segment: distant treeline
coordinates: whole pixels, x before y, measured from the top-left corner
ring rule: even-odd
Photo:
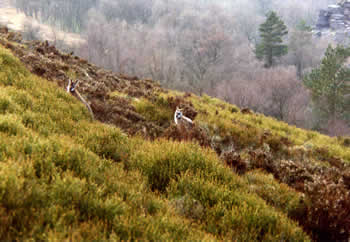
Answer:
[[[65,30],[76,32],[81,32],[84,28],[85,19],[89,10],[93,8],[99,8],[108,21],[116,19],[125,21],[130,24],[137,23],[156,23],[156,18],[169,14],[167,13],[178,14],[186,7],[191,6],[200,11],[207,8],[224,7],[228,12],[232,11],[245,16],[248,12],[253,16],[264,16],[268,11],[273,10],[278,12],[284,16],[287,23],[295,23],[301,17],[308,21],[312,21],[315,14],[315,10],[334,2],[336,0],[321,0],[316,2],[312,0],[308,0],[297,4],[291,0],[284,1],[278,0],[253,0],[248,2],[240,0],[223,0],[219,2],[212,0],[183,1],[179,0],[91,0],[11,0],[15,7],[29,16],[39,19],[43,22],[53,24],[60,27]]]
[[[40,21],[58,26],[63,29],[74,32],[80,32],[84,23],[84,19],[89,9],[95,7],[98,1],[96,0],[30,0],[32,1],[24,0],[13,0],[15,6],[18,10],[22,11],[27,15],[35,18],[40,20]]]

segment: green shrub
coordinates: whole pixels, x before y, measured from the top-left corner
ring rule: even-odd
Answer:
[[[8,54],[0,53],[0,64],[1,64],[3,68],[13,68],[19,65],[18,64],[18,63],[14,57]]]
[[[38,124],[37,126],[35,125],[37,120],[35,116],[32,112],[28,111],[25,111],[22,116],[22,123],[25,127],[33,129],[36,128],[38,128]]]
[[[4,114],[11,110],[11,103],[9,99],[1,98],[0,99],[0,114]]]
[[[186,199],[194,199],[204,206],[203,216],[199,217],[202,223],[206,225],[204,228],[206,231],[222,238],[234,238],[240,241],[268,241],[277,238],[283,238],[288,241],[303,241],[308,240],[308,236],[300,229],[295,229],[295,224],[289,220],[282,214],[270,208],[261,200],[255,196],[240,189],[236,190],[231,190],[228,185],[223,185],[217,184],[215,180],[205,179],[190,173],[188,173],[177,180],[171,183],[168,190],[170,196],[179,197],[190,197]],[[197,212],[195,210],[189,211],[184,211],[190,214]],[[195,208],[194,206],[189,208]]]
[[[20,134],[23,133],[24,128],[21,123],[17,120],[16,116],[12,116],[8,115],[6,116],[2,116],[0,120],[0,132],[4,133],[11,136],[13,135],[15,136]]]
[[[232,112],[230,113],[236,113],[240,111],[237,107],[231,107],[230,111]]]
[[[214,162],[217,162],[215,155],[211,152],[202,149],[199,145],[191,143],[187,143],[171,142],[163,140],[161,141],[156,141],[153,143],[144,143],[140,149],[131,156],[131,161],[135,167],[139,167],[148,178],[149,183],[152,189],[164,192],[172,179],[176,179],[177,176],[189,170],[193,172],[205,171],[210,174],[214,168]],[[209,160],[211,159],[215,159],[214,161]]]
[[[26,92],[22,90],[17,90],[13,92],[10,92],[10,94],[14,102],[21,106],[23,110],[30,109],[32,108],[33,104],[33,98]]]
[[[115,160],[113,161],[119,162],[123,160],[126,160],[129,155],[129,148],[127,143],[127,139],[126,135],[122,133],[119,129],[109,126],[91,125],[89,128],[94,130],[92,130],[83,134],[82,141],[88,149],[100,156],[105,158]]]
[[[137,112],[142,115],[146,118],[146,120],[154,122],[159,125],[162,126],[167,126],[170,122],[171,121],[173,116],[173,112],[169,106],[164,98],[161,97],[154,102],[156,103],[153,103],[145,99],[142,99],[134,102],[133,104]]]
[[[273,176],[267,174],[260,171],[252,171],[244,175],[249,185],[249,189],[255,193],[256,193],[268,203],[274,207],[279,209],[284,212],[290,217],[294,219],[302,220],[306,215],[307,209],[306,202],[304,196],[300,193],[290,188],[284,184],[280,184],[274,180]]]

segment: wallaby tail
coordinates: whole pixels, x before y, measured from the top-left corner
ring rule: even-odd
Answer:
[[[75,92],[75,93],[80,101],[84,103],[84,104],[88,109],[91,115],[92,119],[94,119],[94,115],[92,110],[90,106],[87,102],[76,89]]]

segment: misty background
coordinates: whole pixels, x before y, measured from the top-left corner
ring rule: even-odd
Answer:
[[[56,0],[11,0],[16,9],[35,19],[56,29],[79,34],[84,41],[74,46],[68,45],[65,35],[55,36],[51,43],[63,50],[71,51],[97,65],[118,73],[122,73],[140,78],[149,78],[161,83],[164,87],[219,97],[242,108],[248,108],[300,127],[317,130],[330,135],[350,135],[349,120],[331,117],[320,119],[312,105],[309,92],[302,82],[303,76],[319,65],[327,47],[332,41],[315,37],[313,33],[299,26],[314,26],[320,10],[337,1],[333,0],[215,0]],[[264,64],[255,57],[255,46],[260,40],[259,27],[266,19],[266,14],[273,9],[287,26],[289,32],[283,42],[288,45],[289,52],[272,68],[264,68]],[[39,39],[40,28],[27,23],[24,27],[24,36],[28,39]]]

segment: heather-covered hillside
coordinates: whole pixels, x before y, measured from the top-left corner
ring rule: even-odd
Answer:
[[[164,89],[157,83],[106,71],[72,54],[62,53],[46,42],[24,42],[18,34],[1,28],[0,36],[0,240],[24,240],[33,238],[37,240],[128,240],[135,239],[158,240],[213,240],[268,241],[348,240],[350,235],[350,153],[348,137],[333,138],[311,131],[303,130],[246,109],[242,109],[214,98]],[[77,89],[90,105],[96,119],[92,119],[84,105],[64,91],[69,78],[82,80]],[[174,125],[173,116],[176,107],[181,107],[185,115],[195,121],[192,126]]]

